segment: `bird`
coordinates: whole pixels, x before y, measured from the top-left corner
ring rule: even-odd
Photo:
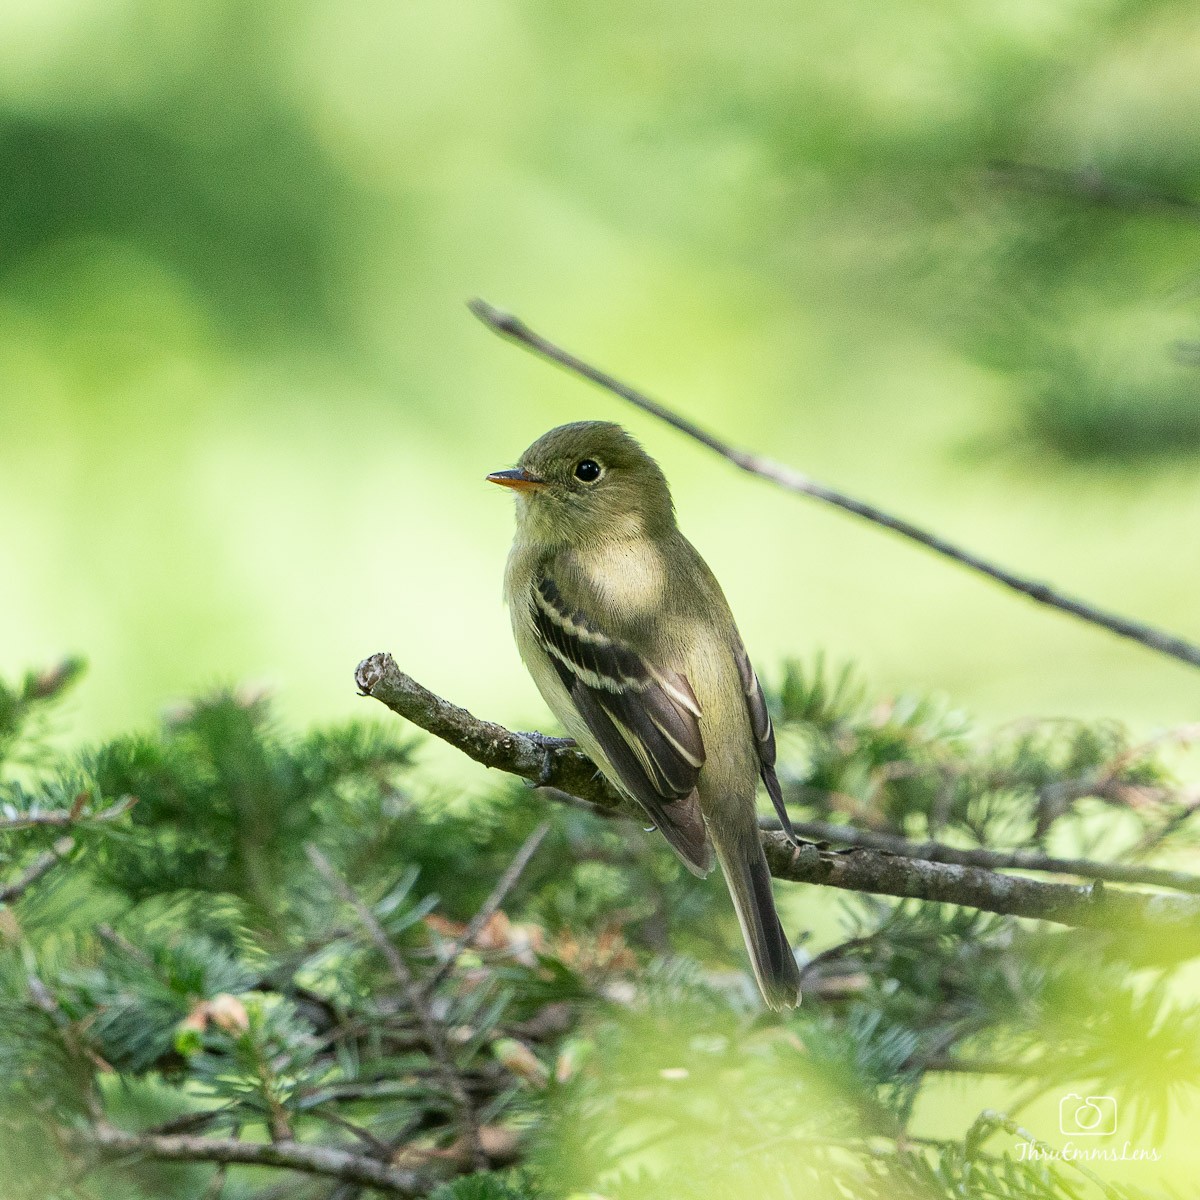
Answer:
[[[723,591],[707,564],[678,528],[670,487],[659,465],[628,432],[615,423],[592,420],[561,425],[544,434],[525,450],[514,469],[494,471],[486,479],[517,494],[516,532],[505,570],[504,591],[519,655],[553,715],[619,793],[641,807],[691,873],[705,877],[717,860],[724,875],[765,1004],[777,1011],[800,1003],[800,971],[777,913],[757,822],[756,793],[761,778],[789,835],[791,828],[775,769],[776,742],[768,707]]]

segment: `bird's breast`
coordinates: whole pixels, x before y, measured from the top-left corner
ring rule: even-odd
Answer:
[[[647,616],[660,612],[666,600],[667,580],[666,567],[659,549],[648,538],[601,543],[573,556],[572,565],[583,589],[595,596],[598,611],[605,613],[618,626],[637,625]]]

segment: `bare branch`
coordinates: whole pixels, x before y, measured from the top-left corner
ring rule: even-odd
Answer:
[[[772,874],[777,878],[836,887],[849,890],[967,906],[999,914],[1043,920],[1069,926],[1105,930],[1142,940],[1147,954],[1170,952],[1178,958],[1200,954],[1200,903],[1194,897],[1107,889],[1099,882],[1088,885],[1045,882],[971,867],[909,858],[861,848],[834,854],[807,843],[794,847],[782,832],[763,831],[764,847]]]
[[[400,671],[390,653],[378,653],[360,663],[355,673],[360,694],[383,702],[388,708],[482,764],[523,778],[533,783],[560,790],[603,809],[622,811],[637,820],[645,821],[643,810],[627,802],[600,774],[594,764],[583,752],[573,747],[545,746],[532,739],[499,725],[476,718],[466,710],[443,699]]]
[[[772,874],[779,879],[824,885],[854,891],[954,904],[1006,915],[1038,919],[1066,925],[1118,932],[1140,945],[1144,953],[1183,958],[1200,954],[1200,901],[1193,897],[1108,889],[1098,882],[1090,885],[1045,882],[957,864],[910,858],[871,849],[832,852],[807,843],[794,847],[782,832],[763,830],[761,836]],[[380,653],[360,663],[355,676],[361,692],[484,764],[546,785],[547,795],[560,788],[608,810],[632,811],[578,749],[542,748],[531,738],[479,719],[433,694],[400,671],[390,654]],[[645,814],[631,813],[644,822]]]
[[[282,1168],[363,1185],[394,1196],[415,1197],[426,1195],[430,1185],[414,1172],[396,1167],[367,1156],[332,1147],[286,1141],[269,1143],[259,1143],[181,1135],[133,1134],[100,1122],[83,1133],[69,1131],[66,1139],[107,1159],[136,1157],[178,1162],[205,1162]]]
[[[337,896],[351,907],[387,963],[418,1020],[430,1053],[438,1069],[438,1074],[458,1109],[463,1136],[471,1151],[475,1169],[486,1169],[488,1161],[479,1139],[479,1122],[472,1103],[455,1066],[444,1031],[430,1009],[425,995],[408,966],[371,909],[340,876],[326,857],[315,845],[309,844],[305,849],[314,866]]]
[[[464,949],[471,945],[503,902],[550,830],[550,822],[544,821],[530,833],[484,903],[472,918],[461,935],[455,942],[448,956],[435,971],[425,985],[424,993],[427,998],[453,969]]]
[[[636,389],[588,363],[537,334],[514,315],[502,311],[477,298],[468,305],[474,314],[494,331],[619,396],[704,445],[748,473],[764,478],[787,490],[806,495],[892,531],[1034,600],[1186,663],[1200,668],[1200,647],[1173,634],[1107,611],[1061,592],[1046,583],[1018,575],[901,518],[817,482],[784,464],[735,448]]]
[[[996,870],[1023,870],[1119,883],[1147,885],[1200,895],[1200,876],[1170,869],[1097,860],[1056,858],[1036,851],[953,847],[936,841],[916,842],[898,836],[845,825],[814,821],[806,822],[793,820],[793,827],[798,836],[822,842],[829,841],[852,847],[872,849],[909,858]],[[776,817],[760,817],[760,828],[777,830],[782,827]]]
[[[131,942],[106,922],[102,922],[95,927],[96,936],[111,948],[144,966],[151,966],[153,962],[152,957],[142,949]]]

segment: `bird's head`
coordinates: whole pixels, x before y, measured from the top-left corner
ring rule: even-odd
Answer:
[[[518,522],[526,535],[549,544],[572,544],[646,536],[659,536],[674,527],[673,506],[667,482],[657,464],[623,428],[610,422],[585,421],[560,426],[544,434],[523,453],[515,470],[493,472],[487,480],[515,490],[518,497]]]

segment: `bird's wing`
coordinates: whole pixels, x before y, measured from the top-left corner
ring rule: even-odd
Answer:
[[[686,676],[654,665],[625,643],[607,634],[592,618],[567,604],[552,579],[545,575],[535,582],[530,604],[533,627],[579,713],[619,777],[619,782],[642,805],[687,866],[697,873],[706,873],[712,865],[711,850],[696,791],[697,780],[706,756],[699,725],[700,707]]]
[[[791,824],[775,768],[777,754],[776,741],[771,719],[760,683],[740,638],[735,634],[734,651],[758,754],[761,778],[772,801],[783,828],[792,842],[797,844],[797,837]]]

